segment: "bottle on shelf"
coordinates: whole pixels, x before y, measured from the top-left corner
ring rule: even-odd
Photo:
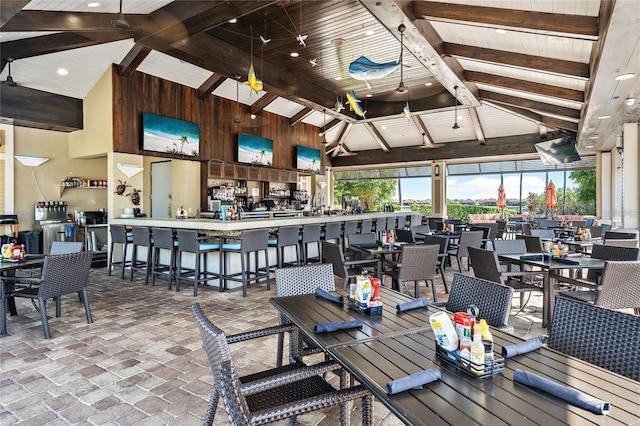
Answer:
[[[471,369],[474,373],[479,374],[484,373],[485,353],[485,347],[482,340],[482,327],[478,322],[474,327],[474,331],[473,338],[472,342],[470,346],[470,353]]]
[[[465,367],[469,364],[464,362],[465,359],[470,361],[471,357],[471,346],[472,342],[469,328],[465,327],[463,329],[463,337],[460,341],[459,348],[460,352],[459,353],[461,360],[463,360],[463,364]]]
[[[488,325],[485,319],[480,319],[479,323],[481,327],[482,338],[482,342],[484,346],[485,358],[485,363],[493,362],[494,358],[493,349],[493,338]]]

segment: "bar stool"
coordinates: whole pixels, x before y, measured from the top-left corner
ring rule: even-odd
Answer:
[[[152,255],[153,242],[151,237],[150,228],[146,226],[133,226],[132,231],[133,239],[132,250],[130,272],[130,281],[133,280],[134,271],[144,271],[145,275],[145,285],[148,285],[149,280]],[[143,260],[138,260],[138,247],[146,247],[146,258]]]
[[[270,290],[270,280],[268,254],[268,241],[269,237],[267,229],[258,229],[254,230],[243,230],[241,236],[221,235],[220,252],[221,289],[226,290],[228,280],[233,281],[242,282],[243,297],[247,297],[247,287],[251,282],[260,283],[260,280],[265,279],[267,286],[267,290]],[[231,253],[240,254],[241,272],[233,273],[228,273],[228,267],[227,256]],[[265,262],[265,267],[260,269],[259,262],[259,252],[264,250]],[[251,265],[250,254],[255,253],[255,269],[251,270]]]
[[[375,222],[373,223],[374,231],[375,232],[378,239],[379,240],[381,240],[382,235],[387,229],[387,218],[385,217],[378,217],[380,218],[376,218]]]
[[[367,233],[372,232],[373,227],[373,223],[372,219],[363,219],[360,224],[360,225],[359,229],[357,233]]]
[[[270,269],[274,272],[276,268],[281,268],[285,266],[300,265],[301,255],[299,243],[299,234],[300,230],[298,226],[284,226],[278,228],[277,235],[269,238],[268,243],[268,247],[275,247],[277,256],[276,265]],[[295,247],[296,258],[295,262],[284,263],[284,248],[290,246]]]
[[[323,241],[327,241],[331,242],[334,241],[338,244],[340,239],[342,230],[342,223],[338,222],[329,222],[325,224],[324,229],[321,233],[321,238]]]
[[[343,253],[346,251],[348,244],[347,245],[348,235],[352,235],[357,233],[358,223],[355,219],[351,221],[346,221],[343,223],[342,238],[342,247]]]
[[[176,277],[176,257],[178,249],[178,243],[173,234],[172,230],[168,228],[152,228],[153,243],[152,258],[152,266],[151,270],[152,280],[152,286],[155,286],[156,276],[168,275],[169,280],[168,289],[171,290],[173,282]],[[161,263],[161,256],[162,250],[169,250],[169,264]]]
[[[196,230],[177,230],[178,251],[176,262],[176,292],[180,292],[180,287],[181,281],[192,281],[194,288],[194,296],[197,296],[198,284],[204,284],[213,279],[220,278],[220,273],[216,274],[207,270],[207,254],[216,251],[220,249],[220,243],[212,241],[217,237],[205,236],[199,237]],[[183,266],[183,254],[186,252],[195,254],[194,268],[187,268]]]
[[[111,224],[110,227],[110,233],[111,239],[107,272],[111,277],[113,265],[121,265],[121,279],[124,279],[124,275],[125,267],[130,266],[130,261],[127,261],[127,251],[128,243],[133,242],[133,236],[127,234],[126,230],[124,225]],[[115,262],[113,260],[115,244],[122,244],[122,260]]]
[[[320,263],[322,258],[321,245],[321,224],[303,224],[300,239],[301,249],[302,247],[303,263],[304,265],[308,265],[312,261],[316,261]],[[318,257],[309,258],[309,244],[316,244],[318,252]]]

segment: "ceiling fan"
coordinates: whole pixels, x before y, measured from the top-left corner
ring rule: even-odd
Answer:
[[[6,80],[2,83],[11,86],[17,86],[17,84],[14,80],[11,74],[11,65],[12,63],[15,59],[11,57],[6,58],[6,59],[8,66],[8,74]]]
[[[420,145],[416,146],[414,146],[414,149],[418,149],[431,148],[431,146],[426,136],[426,133],[423,132],[421,133],[422,137],[422,142]]]
[[[111,20],[111,25],[114,29],[119,30],[128,30],[132,27],[131,26],[127,21],[122,11],[122,0],[120,0],[119,7],[119,11],[117,17]]]
[[[243,114],[240,109],[239,95],[240,87],[240,79],[243,77],[237,73],[232,80],[235,80],[236,86],[235,111],[233,118],[228,119],[228,121],[233,122],[234,125],[241,125],[244,127],[259,127],[261,124],[259,120],[257,120],[255,115],[251,114],[250,120],[243,118]]]
[[[404,47],[403,41],[404,33],[407,27],[402,23],[398,28],[401,37],[400,38],[401,49],[399,61],[400,61],[400,76],[401,76],[399,85],[395,92],[400,93],[406,93],[408,90],[403,81],[403,67],[404,69],[403,60],[403,45]]]
[[[458,102],[457,97],[458,86],[456,85],[455,84],[454,89],[455,95],[454,93],[455,101],[454,111],[455,117],[454,124],[452,127],[453,130],[456,130],[460,128],[460,127],[457,122],[457,117],[458,119],[457,112],[457,106]]]

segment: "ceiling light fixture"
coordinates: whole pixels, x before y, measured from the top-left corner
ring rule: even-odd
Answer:
[[[456,84],[454,87],[454,92],[455,102],[454,109],[455,119],[454,124],[451,128],[455,130],[460,128],[460,126],[458,124],[457,106],[458,102],[457,97],[458,86]]]
[[[7,85],[12,86],[17,86],[17,84],[14,80],[11,73],[11,65],[15,59],[11,57],[6,58],[6,59],[8,67],[8,72],[6,80],[3,82]]]
[[[506,30],[502,29],[497,29],[494,31],[498,34],[502,34],[500,35],[506,34]]]
[[[295,52],[291,52],[290,55],[291,57],[295,57],[294,58],[299,56],[299,53]]]
[[[404,33],[406,29],[406,25],[402,24],[397,28],[400,33],[401,38],[400,39],[401,50],[400,55],[400,72],[401,76],[400,83],[397,89],[396,90],[397,93],[406,93],[408,90],[403,81],[403,41]]]
[[[237,23],[237,19],[235,18],[231,18],[233,19],[228,20],[228,23],[233,24]]]
[[[98,2],[91,2],[87,4],[88,7],[93,8],[100,6],[100,3]]]
[[[636,100],[635,98],[628,98],[625,100],[625,104],[628,106],[633,106],[635,104]]]
[[[596,117],[601,120],[606,119],[608,119],[612,117],[609,115],[603,115],[601,116]]]
[[[634,73],[626,73],[619,75],[616,78],[615,76],[615,80],[621,81],[630,79],[635,77],[637,75]]]
[[[18,161],[25,166],[30,167],[37,167],[50,159],[41,157],[23,156],[17,155],[13,157]]]
[[[114,29],[121,30],[127,30],[131,28],[130,24],[127,21],[122,11],[122,0],[120,0],[119,6],[119,10],[118,14],[116,18],[111,20],[111,25]]]
[[[64,68],[60,68],[57,70],[57,74],[63,76],[69,75],[68,74],[68,70]]]
[[[365,33],[366,36],[370,36],[375,34],[375,31],[370,29],[371,30],[367,30]]]

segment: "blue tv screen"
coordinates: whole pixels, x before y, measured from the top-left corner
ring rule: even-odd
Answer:
[[[297,162],[296,168],[301,170],[320,171],[321,163],[321,154],[320,150],[303,146],[297,146],[296,154],[296,158]]]
[[[199,125],[195,123],[151,113],[143,112],[143,150],[160,152],[164,153],[191,156],[199,156]]]
[[[251,164],[254,165],[261,165],[272,166],[273,162],[273,141],[274,140],[244,133],[238,133],[238,162]]]

